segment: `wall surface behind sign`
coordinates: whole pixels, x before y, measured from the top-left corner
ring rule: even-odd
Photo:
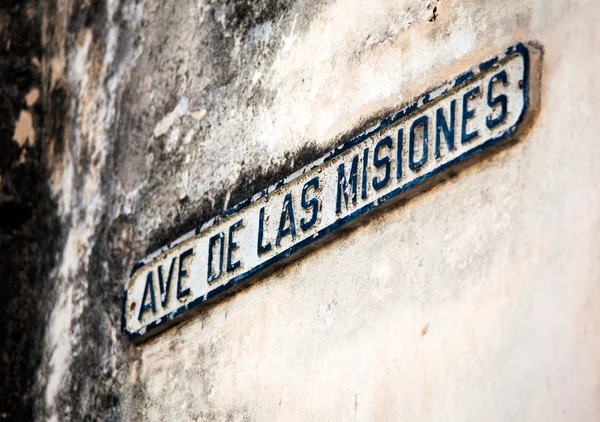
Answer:
[[[599,421],[600,417],[600,133],[599,33],[600,5],[592,0],[448,0],[308,1],[265,0],[250,2],[167,0],[86,2],[62,0],[45,6],[41,39],[45,51],[41,66],[45,125],[42,162],[60,232],[50,253],[53,261],[40,307],[45,313],[40,363],[31,392],[38,419],[204,420]],[[120,296],[134,261],[313,160],[386,114],[516,42],[533,42],[542,48],[539,113],[519,142],[400,206],[389,210],[242,291],[140,345],[129,344],[120,334]]]

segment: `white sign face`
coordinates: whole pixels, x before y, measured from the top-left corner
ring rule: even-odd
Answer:
[[[286,262],[292,254],[304,250],[337,229],[393,200],[410,196],[447,176],[447,169],[459,170],[468,158],[508,142],[522,124],[529,106],[529,52],[526,46],[518,43],[499,56],[485,62],[426,95],[383,121],[363,134],[347,142],[316,161],[204,224],[197,230],[186,235],[151,255],[136,265],[126,289],[123,304],[123,332],[132,340],[141,339],[159,331],[203,303],[232,292],[276,264]]]

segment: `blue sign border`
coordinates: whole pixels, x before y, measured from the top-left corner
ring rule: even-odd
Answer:
[[[324,228],[315,234],[283,251],[259,265],[233,278],[223,285],[192,301],[146,326],[138,332],[131,332],[126,329],[126,306],[128,293],[125,289],[122,300],[122,333],[129,340],[135,342],[147,338],[181,321],[173,321],[180,315],[227,293],[232,293],[242,287],[243,282],[260,272],[319,240],[339,228],[373,210],[439,174],[451,167],[513,136],[524,118],[530,104],[529,88],[530,64],[529,50],[522,42],[507,48],[502,57],[497,56],[480,64],[455,78],[453,84],[444,84],[430,91],[419,99],[387,118],[381,121],[379,125],[344,143],[313,163],[301,170],[303,174],[331,160],[392,124],[417,112],[429,103],[431,95],[440,90],[444,90],[436,96],[436,100],[443,98],[449,87],[453,90],[512,55],[518,54],[522,56],[524,62],[523,89],[524,104],[516,123],[497,137],[490,139],[450,161],[398,188],[378,199],[365,205],[347,216]],[[225,211],[209,221],[209,226],[235,214],[263,197],[284,186],[296,178],[295,174],[285,178]],[[151,255],[160,254],[177,245],[181,241],[174,241]],[[144,259],[134,265],[130,277],[147,264]],[[207,222],[193,232],[197,237],[203,232]],[[182,237],[187,239],[191,233]]]

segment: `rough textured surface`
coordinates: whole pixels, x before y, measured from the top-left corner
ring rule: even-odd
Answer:
[[[55,233],[53,223],[54,207],[49,198],[49,187],[44,180],[47,172],[41,163],[42,115],[40,103],[41,79],[41,15],[38,1],[4,1],[0,7],[0,116],[0,228],[0,329],[0,419],[32,420],[34,410],[34,388],[35,372],[40,363],[41,349],[46,303],[41,297],[48,292],[46,273],[52,265],[52,257],[42,253],[54,245],[51,235]]]
[[[599,299],[600,185],[597,108],[600,103],[600,88],[597,80],[600,8],[593,1],[577,0],[446,0],[356,1],[62,0],[47,2],[5,1],[0,8],[0,111],[7,117],[0,122],[0,272],[2,279],[0,349],[0,418],[19,420],[485,420],[600,420]],[[119,335],[121,293],[134,261],[306,163],[384,114],[509,45],[533,39],[544,47],[541,112],[524,141],[339,239],[142,346],[131,346]]]
[[[44,16],[46,85],[51,100],[66,104],[66,109],[52,114],[55,132],[47,138],[47,164],[52,173],[50,184],[57,204],[57,212],[63,232],[62,243],[56,251],[57,265],[50,274],[55,299],[49,312],[44,343],[44,357],[39,372],[38,386],[40,390],[36,407],[38,417],[52,420],[119,419],[120,369],[126,360],[122,349],[128,346],[120,341],[118,332],[120,283],[113,273],[125,256],[119,224],[124,220],[113,215],[111,205],[114,198],[114,179],[112,167],[112,152],[115,146],[115,129],[119,100],[127,80],[127,71],[135,57],[135,29],[141,7],[133,2],[81,2],[50,3]]]

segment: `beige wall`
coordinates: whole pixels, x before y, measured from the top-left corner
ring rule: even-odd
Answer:
[[[128,417],[141,420],[239,420],[600,421],[600,164],[599,123],[594,110],[600,106],[600,86],[597,79],[600,7],[590,1],[443,1],[428,6],[419,1],[331,2],[313,15],[304,32],[288,31],[273,66],[257,77],[275,93],[275,101],[249,122],[244,143],[249,151],[295,152],[307,138],[327,146],[377,112],[400,105],[517,41],[536,41],[544,48],[540,113],[522,142],[353,231],[173,329],[136,348],[127,381]]]
[[[107,266],[113,284],[125,286],[133,261],[182,234],[177,228],[186,221],[198,223],[256,192],[265,173],[274,181],[331,148],[381,114],[401,106],[516,42],[535,42],[543,48],[539,112],[521,142],[469,168],[405,204],[389,210],[220,303],[136,347],[117,337],[120,314],[112,314],[105,358],[119,380],[119,410],[122,420],[261,420],[552,421],[600,421],[600,119],[600,87],[596,73],[600,65],[600,5],[590,0],[431,0],[297,2],[256,21],[233,18],[220,3],[151,0],[121,12],[139,27],[131,38],[110,37],[101,73],[107,89],[88,84],[89,39],[81,35],[71,61],[70,85],[82,86],[81,96],[101,92],[94,100],[108,104],[106,114],[90,109],[75,136],[95,141],[101,161],[116,176],[109,195],[103,189],[99,170],[75,189],[67,170],[55,170],[55,193],[63,214],[71,206],[88,212],[68,230],[56,275],[61,281],[46,340],[50,348],[45,403],[47,415],[57,414],[59,392],[70,389],[69,366],[84,340],[85,324],[77,322],[86,303],[76,274],[89,264],[77,245],[86,244],[95,229],[97,210],[105,208],[110,216]],[[69,193],[76,189],[92,194],[84,204]],[[117,73],[110,73],[112,59],[128,57]]]

